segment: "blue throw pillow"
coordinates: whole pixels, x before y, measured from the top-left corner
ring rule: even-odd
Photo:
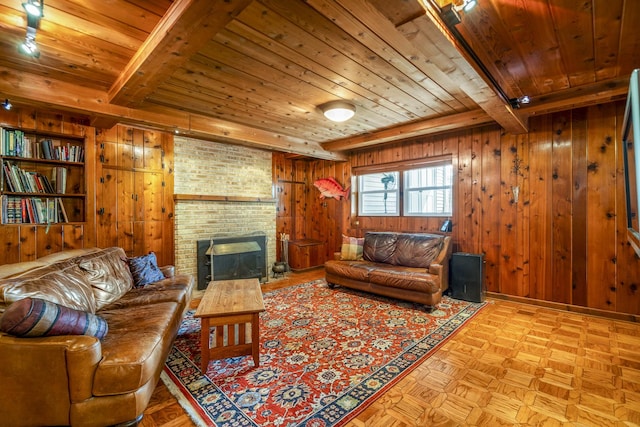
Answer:
[[[141,287],[147,284],[161,280],[166,278],[158,266],[156,256],[154,252],[150,252],[149,254],[143,256],[128,258],[128,263],[134,282],[134,287]]]

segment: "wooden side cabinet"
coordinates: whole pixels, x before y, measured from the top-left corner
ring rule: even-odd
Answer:
[[[301,240],[292,240],[288,242],[289,254],[289,265],[292,270],[302,270],[322,265],[324,264],[325,243],[317,240],[307,239]]]
[[[173,167],[173,138],[171,134],[125,126],[118,125],[109,130],[102,130],[98,133],[97,200],[97,225],[99,246],[118,246],[123,248],[128,256],[139,256],[154,250],[161,265],[173,264],[174,258]]]

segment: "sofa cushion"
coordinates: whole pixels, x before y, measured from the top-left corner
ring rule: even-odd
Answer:
[[[60,252],[51,253],[51,254],[38,258],[37,261],[49,264],[62,261],[96,252],[102,251],[103,249],[95,247],[85,248],[67,249]]]
[[[325,262],[325,273],[340,276],[355,280],[365,281],[369,281],[369,273],[376,267],[372,263],[365,261],[352,261],[330,260]]]
[[[38,298],[24,298],[8,306],[0,320],[0,331],[19,337],[34,337],[64,335],[85,335],[94,336],[101,339],[105,336],[108,330],[107,322],[102,318],[91,313],[75,310]]]
[[[143,286],[132,289],[121,298],[105,307],[104,310],[120,309],[130,307],[141,306],[163,302],[177,302],[186,305],[190,298],[189,292],[191,288],[190,285],[192,279],[190,275],[182,274]]]
[[[99,364],[94,375],[93,392],[94,396],[105,396],[133,392],[148,382],[162,365],[171,345],[180,323],[182,314],[179,303],[171,302],[163,302],[154,304],[107,310],[101,310],[100,315],[109,323],[109,333],[102,341],[102,359]]]
[[[0,280],[0,305],[8,305],[26,297],[39,298],[73,309],[92,313],[96,312],[96,303],[91,286],[87,280],[85,274],[73,260],[69,259],[46,266],[36,268],[25,273]]]
[[[394,257],[396,242],[398,237],[397,233],[375,232],[367,232],[364,239],[363,258],[368,261],[380,263],[391,263]]]
[[[440,289],[438,277],[431,274],[427,273],[422,269],[408,268],[399,266],[386,268],[383,266],[370,272],[369,277],[370,283],[383,286],[402,289],[424,293],[436,293]]]
[[[87,280],[90,284],[96,301],[96,309],[98,310],[117,300],[127,293],[133,286],[133,280],[126,263],[126,255],[123,249],[118,247],[111,247],[105,249],[78,257],[73,259],[77,263],[79,267],[86,275]]]
[[[439,235],[425,234],[399,234],[397,240],[393,259],[391,264],[410,267],[419,267],[428,268],[441,251],[444,241],[444,237]]]
[[[31,270],[38,268],[46,267],[48,263],[37,260],[35,261],[28,261],[16,263],[9,264],[5,264],[0,266],[0,279],[19,276]]]
[[[359,238],[355,237],[347,236],[343,234],[342,237],[341,253],[340,258],[342,260],[359,260],[363,259],[363,252],[364,238]]]
[[[134,280],[134,286],[139,287],[164,279],[164,275],[158,266],[156,256],[154,252],[150,252],[149,254],[143,256],[128,258],[129,268]]]

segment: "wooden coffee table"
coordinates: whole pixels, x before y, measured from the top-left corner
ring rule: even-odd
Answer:
[[[259,366],[259,313],[265,310],[260,285],[257,278],[249,279],[216,281],[210,282],[194,316],[201,318],[201,363],[203,375],[205,373],[210,360],[248,355],[252,355],[255,367]],[[210,328],[216,326],[215,341],[210,343]],[[247,333],[248,326],[251,331]]]

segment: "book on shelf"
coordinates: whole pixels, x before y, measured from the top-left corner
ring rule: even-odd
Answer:
[[[20,175],[19,168],[15,165],[11,165],[11,169],[14,185],[15,183],[15,191],[18,192],[24,192],[26,191],[21,177]]]
[[[2,225],[3,224],[7,224],[9,223],[8,214],[8,196],[4,195],[0,195],[1,218]]]
[[[13,180],[13,176],[11,170],[10,165],[4,162],[3,169],[5,176],[5,181],[6,185],[3,189],[4,191],[8,191],[15,192],[16,190],[15,184]]]
[[[2,215],[2,224],[17,224],[25,222],[23,215],[23,211],[22,200],[20,197],[4,195],[0,196],[1,201]]]
[[[60,221],[61,222],[65,222],[65,223],[69,222],[68,216],[63,202],[61,198],[56,198],[57,201],[59,206],[59,210],[60,216],[59,215]]]
[[[53,167],[51,173],[51,182],[56,191],[54,192],[57,193],[62,194],[66,193],[67,175],[67,168],[63,167]]]
[[[33,204],[31,199],[24,199],[27,210],[28,220],[29,223],[37,223],[37,219]]]
[[[49,223],[57,223],[58,221],[58,211],[57,200],[53,198],[50,198],[45,200],[46,204],[46,222]]]

